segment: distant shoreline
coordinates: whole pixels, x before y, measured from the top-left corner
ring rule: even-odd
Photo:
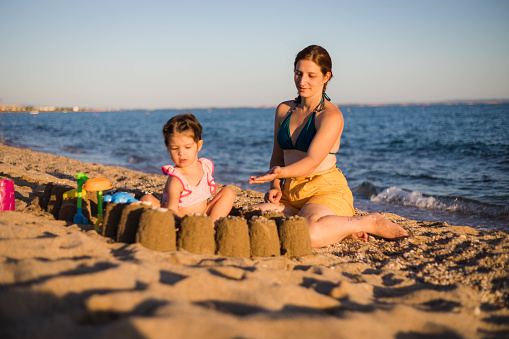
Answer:
[[[384,107],[397,106],[402,107],[413,106],[411,107],[420,106],[440,106],[473,105],[494,105],[509,104],[509,99],[502,100],[464,100],[452,101],[430,102],[426,102],[418,103],[420,102],[398,103],[387,103],[357,104],[340,104],[337,106],[342,107]]]
[[[277,107],[275,106],[255,106],[209,107],[204,107],[184,108],[180,107],[156,108],[122,108],[100,107],[80,107],[76,106],[72,107],[35,106],[6,105],[0,105],[0,113],[46,113],[50,112],[59,113],[88,112],[128,111],[145,111],[149,112],[153,111],[174,110],[208,110],[248,108],[258,109],[263,108],[267,109]],[[339,107],[395,107],[436,106],[443,105],[447,106],[466,105],[496,105],[509,104],[509,99],[489,99],[487,100],[450,100],[446,101],[414,102],[390,103],[334,103]]]

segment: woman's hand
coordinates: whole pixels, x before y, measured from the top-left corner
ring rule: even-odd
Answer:
[[[269,182],[279,178],[278,176],[281,172],[282,170],[280,166],[275,166],[268,171],[262,175],[257,177],[255,176],[251,176],[249,180],[249,184],[255,184]]]
[[[265,202],[267,202],[277,204],[279,205],[279,202],[282,196],[281,190],[279,189],[273,188],[266,193],[264,198]]]

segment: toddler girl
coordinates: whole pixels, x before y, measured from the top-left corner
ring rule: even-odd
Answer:
[[[187,113],[172,117],[163,128],[163,134],[166,147],[175,166],[167,165],[162,167],[162,172],[169,176],[164,188],[163,197],[161,202],[151,195],[146,195],[140,200],[150,202],[153,207],[163,207],[171,210],[178,217],[193,213],[205,213],[211,218],[213,227],[219,218],[227,216],[231,210],[235,199],[235,192],[228,186],[223,187],[209,203],[207,199],[216,192],[217,187],[212,176],[214,170],[214,166],[211,160],[204,158],[198,158],[198,152],[202,149],[203,141],[201,137],[202,127],[194,115]]]

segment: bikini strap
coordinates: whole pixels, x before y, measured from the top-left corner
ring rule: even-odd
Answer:
[[[319,112],[323,110],[325,106],[325,100],[329,101],[330,102],[331,100],[325,92],[322,92],[322,97],[320,102],[315,109],[315,111]]]

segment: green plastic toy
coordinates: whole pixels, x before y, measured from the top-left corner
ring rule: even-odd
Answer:
[[[83,215],[82,210],[82,187],[84,183],[88,178],[84,173],[78,173],[76,175],[78,187],[77,202],[77,212],[73,218],[73,222],[77,224],[83,224],[81,225],[87,224],[88,221],[86,217]]]

